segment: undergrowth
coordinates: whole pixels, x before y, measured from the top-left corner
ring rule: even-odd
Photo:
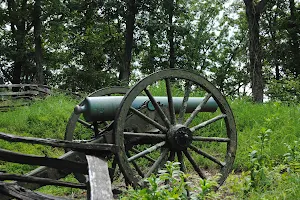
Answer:
[[[234,167],[234,171],[227,179],[224,185],[213,195],[213,199],[297,199],[300,195],[300,163],[300,149],[299,145],[300,141],[300,104],[286,104],[278,102],[270,102],[263,104],[254,104],[245,100],[235,100],[230,102],[231,107],[235,116],[238,134],[238,147]],[[6,112],[0,113],[0,131],[23,136],[28,136],[44,138],[63,138],[68,119],[78,101],[63,95],[54,95],[43,100],[34,102],[32,105],[19,108]],[[127,200],[130,195],[137,195],[144,192],[153,192],[155,187],[165,196],[168,192],[163,189],[169,190],[178,187],[176,195],[182,199],[186,198],[186,192],[185,188],[189,186],[182,182],[182,178],[190,175],[179,172],[175,167],[170,175],[166,175],[167,171],[163,171],[157,176],[151,176],[148,182],[153,185],[146,191],[142,189],[138,191],[131,189],[122,197]],[[57,157],[64,153],[62,149],[51,148],[39,145],[15,144],[10,143],[0,140],[0,147],[7,149],[30,154],[41,155],[52,157]],[[36,166],[21,165],[0,161],[0,170],[15,173],[25,174]],[[42,191],[66,196],[75,192],[71,190],[60,190],[53,193],[53,187],[46,188]],[[199,191],[205,191],[205,187],[209,183],[199,179],[195,194],[204,194]],[[176,179],[172,187],[166,186],[159,181],[167,177]],[[201,199],[210,198],[208,195],[213,193],[209,192],[206,195],[195,198]],[[169,195],[174,195],[173,191],[169,191]],[[166,196],[160,198],[164,200]]]
[[[199,200],[210,199],[214,199],[219,196],[214,191],[214,187],[217,186],[217,182],[213,180],[204,180],[200,179],[197,185],[193,185],[195,184],[190,182],[184,181],[189,178],[188,175],[180,171],[180,162],[175,162],[173,163],[168,161],[165,165],[165,168],[159,171],[157,175],[153,174],[150,177],[145,179],[146,187],[138,189],[134,189],[130,187],[120,198],[122,200],[151,200],[174,199],[192,199]]]

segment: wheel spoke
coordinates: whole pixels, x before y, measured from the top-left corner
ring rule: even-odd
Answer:
[[[191,89],[191,83],[189,82],[187,82],[185,86],[185,91],[183,100],[179,114],[178,123],[181,124],[182,124],[186,110],[187,106],[187,101],[188,103],[189,96]]]
[[[160,134],[144,133],[140,133],[128,132],[124,132],[124,137],[140,137],[152,139],[159,139],[163,140],[166,139],[166,134]]]
[[[228,116],[226,114],[222,114],[220,115],[219,115],[211,119],[201,123],[189,129],[192,131],[193,132],[208,125],[217,121],[226,117]]]
[[[180,164],[180,169],[182,172],[186,172],[187,170],[186,169],[186,165],[185,167],[183,156],[181,151],[178,151],[177,154],[178,161],[182,164]]]
[[[170,154],[168,160],[170,161],[174,161],[175,157],[175,152],[174,151],[170,151]]]
[[[94,130],[94,129],[93,125],[83,120],[79,119],[77,121],[81,124],[87,128]]]
[[[202,108],[207,102],[212,95],[211,93],[208,93],[203,100],[196,108],[192,113],[185,123],[184,125],[187,126],[189,125],[201,110]]]
[[[165,79],[166,85],[167,94],[168,98],[168,104],[170,115],[171,124],[174,125],[176,124],[176,118],[174,105],[173,100],[171,88],[170,79]]]
[[[165,158],[167,156],[168,150],[167,148],[164,148],[160,156],[159,157],[151,167],[145,176],[146,177],[148,177],[155,171],[160,167],[162,162]]]
[[[135,161],[131,161],[134,167],[138,173],[142,178],[144,178],[144,174],[143,173],[136,163]],[[127,151],[126,153],[127,157],[131,157],[130,153]]]
[[[150,100],[156,111],[157,111],[161,118],[164,122],[168,129],[169,127],[170,129],[171,124],[167,117],[163,111],[154,98],[148,89],[147,88],[145,89],[144,90],[146,94]]]
[[[180,166],[180,170],[185,173],[187,172],[187,169],[184,163],[183,154],[182,156],[182,151],[178,151],[177,154],[178,161],[181,163]],[[190,195],[190,193],[187,187],[187,184],[185,187],[187,194],[188,198]],[[187,181],[187,180],[185,177],[184,180],[185,184]]]
[[[128,159],[129,163],[130,162],[141,157],[150,153],[153,151],[154,151],[159,148],[165,145],[166,142],[164,141],[162,142],[161,142],[141,152],[129,158]]]
[[[168,130],[167,128],[158,123],[147,116],[139,111],[132,107],[130,109],[131,113],[132,112],[149,123],[157,128],[163,132],[167,132]]]
[[[198,136],[194,136],[191,138],[195,141],[211,142],[230,142],[230,138],[226,138],[212,137],[204,137]]]
[[[218,160],[218,159],[211,155],[199,149],[193,145],[191,145],[190,148],[197,153],[205,157],[214,162],[222,167],[226,166],[224,165],[226,164],[222,162]]]
[[[83,120],[79,119],[76,120],[85,127],[94,131],[94,132],[97,131],[97,135],[101,135],[102,132],[106,130],[102,129],[99,129],[94,126],[94,125],[87,122]]]
[[[149,156],[147,155],[146,155],[142,156],[142,157],[153,163],[155,162],[155,160]],[[141,152],[137,150],[138,149],[133,148],[129,150],[137,154]]]
[[[185,155],[189,161],[192,165],[194,169],[202,179],[206,179],[206,176],[205,175],[200,169],[192,157],[186,149],[185,151],[183,151]]]

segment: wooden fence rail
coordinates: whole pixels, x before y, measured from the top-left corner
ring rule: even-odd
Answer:
[[[27,105],[31,102],[26,101],[22,103],[18,102],[19,103],[14,103],[14,100],[20,99],[27,100],[32,100],[36,98],[42,98],[51,94],[51,92],[50,87],[45,85],[31,84],[0,84],[0,112],[2,111],[6,111],[13,108],[22,106]]]
[[[0,94],[1,98],[3,96],[22,96],[26,95],[30,96],[37,95],[47,95],[51,94],[50,89],[51,88],[45,85],[29,84],[4,84],[6,85],[1,84],[0,87],[1,91]],[[16,90],[14,91],[12,90],[16,88]],[[5,90],[7,91],[2,91]]]
[[[112,153],[117,153],[119,150],[117,146],[110,144],[97,143],[97,138],[89,142],[78,142],[59,140],[16,136],[11,134],[0,132],[0,139],[14,143],[20,143],[41,144],[54,147],[66,147],[75,150],[74,152],[70,151],[59,158],[53,158],[19,153],[0,148],[0,160],[16,163],[43,166],[45,167],[40,167],[26,175],[5,173],[5,171],[0,171],[0,200],[6,200],[11,199],[10,197],[27,200],[67,200],[64,198],[51,196],[39,193],[29,190],[30,189],[38,188],[44,185],[50,185],[67,187],[83,189],[87,190],[87,200],[112,200],[113,196],[107,161],[103,157]],[[58,180],[71,173],[78,173],[88,175],[88,181],[81,183],[76,183]],[[81,159],[86,157],[85,161],[77,161],[77,155]],[[46,167],[51,167],[51,171],[48,171]],[[3,182],[8,180],[16,182]],[[78,153],[80,152],[84,152],[84,154]]]

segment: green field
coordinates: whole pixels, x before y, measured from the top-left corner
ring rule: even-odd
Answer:
[[[238,134],[238,147],[233,174],[229,177],[224,185],[214,197],[221,199],[296,199],[300,197],[300,174],[299,170],[300,162],[300,105],[288,104],[290,105],[277,102],[270,102],[258,105],[242,99],[238,99],[229,101],[236,119]],[[43,100],[39,100],[28,106],[6,112],[0,113],[0,131],[23,136],[30,136],[44,138],[54,138],[63,139],[66,125],[75,105],[79,101],[63,95],[54,95]],[[38,145],[14,144],[3,141],[0,141],[1,148],[7,149],[30,154],[43,155],[51,157],[57,157],[63,153],[63,149],[45,147]],[[20,165],[11,163],[1,162],[0,169],[11,173],[18,173],[23,174],[35,168],[34,166]],[[59,195],[73,197],[79,196],[83,192],[79,190],[61,188],[57,190],[53,187],[43,187],[41,191]],[[67,179],[72,181],[73,177],[67,177]]]

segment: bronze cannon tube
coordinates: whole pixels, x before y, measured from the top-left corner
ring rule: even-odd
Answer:
[[[81,106],[77,105],[74,109],[74,112],[77,114],[83,113],[85,120],[89,122],[96,121],[105,121],[114,120],[115,115],[120,104],[124,96],[103,96],[101,97],[87,97]],[[137,109],[141,108],[144,104],[150,110],[155,110],[152,104],[147,96],[139,96],[132,102],[132,107]],[[204,98],[200,97],[189,97],[187,104],[186,112],[189,113],[193,112],[198,105],[202,102]],[[202,107],[201,112],[215,112],[218,107],[217,103],[211,97],[206,104]],[[179,113],[182,106],[183,97],[173,97],[173,102],[175,110],[175,113]],[[162,106],[168,106],[168,97],[162,96],[155,96],[154,99]]]

